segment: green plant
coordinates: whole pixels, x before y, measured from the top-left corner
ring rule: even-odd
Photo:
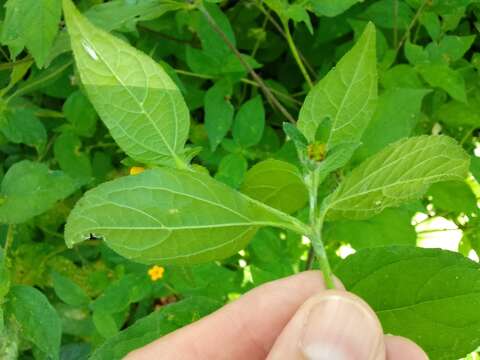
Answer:
[[[3,81],[0,130],[5,140],[0,148],[7,171],[2,180],[0,198],[0,223],[6,224],[0,254],[0,300],[4,316],[0,354],[9,360],[24,351],[32,356],[56,358],[70,351],[81,358],[116,359],[137,347],[213,311],[228,299],[261,283],[305,269],[321,268],[328,287],[333,288],[333,273],[343,281],[347,289],[361,295],[377,313],[386,332],[411,337],[434,359],[456,359],[480,347],[480,320],[476,306],[480,283],[479,264],[462,256],[478,250],[479,161],[473,152],[478,143],[478,60],[470,24],[480,9],[475,2],[372,1],[355,5],[358,1],[249,1],[221,10],[216,1],[176,1],[144,0],[131,5],[119,0],[97,4],[87,0],[78,2],[84,14],[69,0],[62,0],[66,29],[56,34],[62,7],[55,1],[8,0],[1,39],[14,59],[26,47],[28,56],[1,65],[9,72]],[[451,220],[464,235],[457,254],[443,250],[417,248],[412,216],[418,212]],[[347,243],[358,251],[343,261],[336,252]],[[45,27],[39,29],[35,12],[44,13]],[[327,46],[320,59],[312,54],[318,46]],[[274,54],[279,47],[288,60],[286,64]],[[246,36],[231,26],[252,28]],[[60,231],[65,222],[66,249]],[[157,300],[179,302],[166,306]],[[44,325],[36,328],[29,319]],[[30,270],[37,258],[38,268]],[[162,310],[153,312],[156,303]]]

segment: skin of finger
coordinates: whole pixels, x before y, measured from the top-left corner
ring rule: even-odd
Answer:
[[[372,309],[361,299],[355,295],[344,291],[334,290],[330,290],[318,293],[307,300],[299,309],[286,326],[283,331],[279,336],[266,360],[281,360],[285,359],[298,360],[306,360],[301,348],[301,339],[307,319],[314,306],[324,301],[326,297],[330,297],[339,296],[344,297],[346,301],[352,301],[361,306],[365,312],[369,313],[373,319],[375,326],[373,335],[379,338],[372,350],[372,355],[370,359],[360,359],[363,360],[385,360],[385,352],[383,331],[381,325]],[[365,329],[359,329],[360,334]]]
[[[398,336],[386,335],[385,340],[387,356],[387,360],[402,360],[406,359],[413,360],[428,360],[428,357],[424,351],[417,345],[412,341],[408,339]]]
[[[300,306],[311,296],[325,289],[323,277],[320,271],[307,271],[289,277],[264,284],[250,291],[238,299],[210,315],[194,323],[167,335],[148,345],[129,354],[126,359],[130,360],[163,359],[252,359],[265,359],[277,337]],[[345,289],[340,281],[335,279],[336,289]]]

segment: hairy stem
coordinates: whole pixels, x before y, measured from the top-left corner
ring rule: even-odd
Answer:
[[[287,41],[288,44],[291,52],[300,70],[308,85],[310,89],[313,88],[313,84],[311,79],[303,63],[302,59],[301,59],[296,46],[294,42],[289,28],[288,21],[285,21],[283,24]]]
[[[281,112],[288,121],[294,124],[295,120],[292,116],[283,106],[277,99],[266,85],[263,80],[254,70],[244,59],[241,54],[231,42],[228,38],[224,32],[217,24],[210,14],[205,8],[202,4],[198,4],[198,8],[204,16],[209,24],[216,33],[220,36],[223,41],[232,52],[235,55],[242,65],[250,74],[258,84],[260,88],[265,95],[267,99],[277,110]]]
[[[322,238],[322,232],[323,224],[326,213],[326,209],[322,208],[319,211],[317,197],[318,199],[319,173],[316,168],[315,170],[311,171],[307,178],[308,178],[307,184],[309,191],[309,220],[311,231],[308,235],[311,241],[311,245],[315,254],[318,259],[321,271],[322,271],[325,283],[327,289],[331,289],[335,288],[333,280],[333,275],[325,249]]]

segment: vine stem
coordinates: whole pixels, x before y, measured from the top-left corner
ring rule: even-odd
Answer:
[[[333,275],[325,249],[322,238],[322,230],[327,208],[323,207],[318,211],[318,192],[319,182],[320,182],[318,169],[311,171],[307,177],[307,186],[309,190],[309,221],[311,229],[308,235],[311,241],[311,245],[315,254],[318,259],[327,289],[334,289],[335,287],[333,279]]]
[[[286,38],[292,54],[300,70],[308,85],[310,89],[313,88],[313,83],[303,63],[293,39],[289,28],[288,21],[284,21],[283,24],[284,29]]]
[[[200,2],[197,6],[198,8],[214,31],[220,36],[223,41],[232,52],[238,59],[242,65],[250,74],[258,84],[260,88],[265,95],[267,99],[271,105],[281,112],[288,121],[295,124],[295,120],[292,116],[283,106],[272,93],[266,85],[263,80],[254,70],[244,59],[241,54],[232,43],[228,38],[224,32],[217,24],[210,14],[203,5]]]

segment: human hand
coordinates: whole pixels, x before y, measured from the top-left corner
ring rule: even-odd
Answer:
[[[205,318],[167,335],[152,343],[129,354],[124,360],[191,359],[226,359],[230,360],[279,359],[298,360],[302,359],[321,360],[423,360],[428,359],[424,352],[411,341],[401,337],[384,335],[378,319],[372,309],[360,298],[346,291],[340,282],[336,281],[336,290],[326,290],[321,273],[317,271],[308,271],[283,279],[268,283],[254,289]]]

